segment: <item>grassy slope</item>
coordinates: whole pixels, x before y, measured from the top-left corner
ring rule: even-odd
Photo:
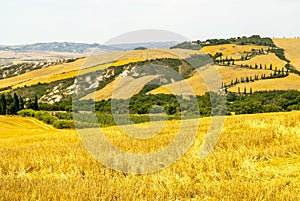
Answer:
[[[253,87],[253,91],[270,90],[283,90],[292,89],[299,90],[299,79],[293,75],[291,75],[285,78],[259,81],[257,82],[246,84],[239,84],[238,86],[229,89],[229,91],[236,92],[239,85],[242,90],[245,86],[249,87]],[[262,49],[260,48],[268,49],[265,47],[253,45],[244,45],[224,44],[226,45],[207,46],[202,49],[205,52],[209,53],[213,55],[219,52],[223,52],[223,57],[233,58],[240,59],[240,55],[245,51],[250,51],[253,49]],[[236,78],[240,79],[242,77],[251,76],[254,78],[255,75],[261,76],[261,74],[269,75],[272,71],[257,69],[259,70],[241,68],[223,67],[219,66],[215,68],[218,69],[221,78],[226,84],[230,84],[231,80],[235,81]],[[242,64],[246,64],[254,66],[262,64],[263,68],[266,64],[268,69],[271,63],[273,66],[273,70],[277,67],[279,71],[285,66],[286,62],[281,60],[275,55],[275,54],[271,53],[266,55],[259,55],[249,60],[245,61],[237,61],[234,63],[238,65]],[[173,92],[176,94],[192,93],[187,88],[183,86],[182,82],[175,82],[158,88],[150,92],[150,93],[154,94],[165,93],[169,94]],[[187,80],[192,87],[196,95],[202,95],[207,91],[207,87],[200,75],[198,74]],[[215,92],[221,85],[220,83],[217,87],[214,87]]]
[[[21,75],[6,79],[0,80],[0,88],[3,88],[11,86],[13,88],[22,87],[26,85],[28,86],[36,84],[39,82],[44,83],[44,82],[48,83],[53,82],[59,80],[77,76],[79,74],[83,74],[95,71],[104,69],[110,66],[115,66],[122,65],[134,62],[142,61],[147,59],[166,58],[178,58],[182,55],[189,54],[185,51],[179,51],[175,53],[169,50],[159,49],[150,49],[148,50],[141,50],[122,52],[116,52],[88,57],[88,59],[80,59],[74,62],[57,65],[29,72]],[[193,52],[192,50],[187,52]]]
[[[239,79],[242,77],[251,76],[254,78],[255,75],[260,75],[265,73],[265,74],[269,75],[270,71],[266,70],[256,70],[243,68],[227,67],[216,66],[212,66],[208,68],[199,72],[202,74],[197,74],[187,80],[187,81],[192,87],[196,95],[202,95],[206,92],[208,91],[207,87],[203,79],[202,80],[202,76],[206,76],[206,78],[212,80],[212,81],[216,79],[215,77],[216,73],[209,73],[210,68],[215,69],[217,70],[221,80],[227,84],[231,84],[231,80],[235,81],[237,77]],[[186,86],[188,85],[184,85],[182,81],[181,82],[177,82],[162,86],[158,88],[151,91],[150,93],[153,94],[165,93],[170,94],[171,90],[176,94],[186,93],[190,91]],[[213,85],[213,89],[212,90],[216,91],[221,87],[221,83],[216,80]]]
[[[84,100],[90,99],[94,99],[97,101],[108,99],[113,97],[119,99],[126,99],[132,97],[133,95],[138,93],[144,86],[146,84],[150,81],[154,79],[159,77],[161,75],[153,75],[151,76],[146,76],[139,78],[135,79],[131,77],[120,77],[116,78],[113,82],[110,83],[100,90],[97,91],[93,93],[89,94],[82,98]]]
[[[245,86],[247,89],[249,93],[249,88],[252,87],[254,93],[255,91],[274,90],[300,90],[300,78],[299,76],[294,74],[290,74],[289,76],[282,78],[273,79],[261,80],[255,82],[249,83],[243,83],[229,89],[227,90],[233,92],[238,92],[238,87],[240,87],[241,91],[242,93],[243,91]]]
[[[280,70],[285,66],[286,62],[281,60],[273,53],[270,53],[266,55],[259,55],[254,57],[249,60],[245,61],[240,61],[234,62],[239,65],[242,64],[247,65],[245,64],[252,65],[254,67],[256,63],[259,67],[260,64],[262,64],[263,70],[265,65],[267,66],[267,70],[270,66],[271,63],[273,67],[273,70],[275,70],[275,67],[278,67],[279,71]]]
[[[131,200],[149,199],[162,200],[188,199],[205,200],[299,200],[300,190],[300,112],[291,112],[288,113],[246,115],[227,117],[225,127],[217,144],[212,154],[201,161],[198,157],[202,142],[210,121],[208,117],[201,120],[201,125],[194,143],[185,156],[172,165],[159,172],[148,175],[132,176],[116,172],[105,167],[93,159],[82,146],[75,131],[69,130],[60,131],[56,130],[48,130],[24,118],[16,117],[0,117],[0,126],[6,130],[0,133],[0,152],[3,157],[0,161],[0,197],[5,200],[29,199],[48,200],[58,199],[77,200],[88,200],[97,199],[110,200],[114,199]],[[104,131],[108,139],[116,146],[126,151],[142,153],[154,151],[166,146],[173,138],[181,122],[172,120],[160,134],[149,140],[131,140],[116,127],[105,128]],[[21,129],[16,129],[10,125],[15,125]],[[156,126],[162,126],[158,121]]]
[[[267,49],[267,47],[254,45],[242,45],[228,44],[223,44],[225,45],[206,46],[201,50],[212,55],[214,55],[218,52],[222,52],[223,56],[223,58],[227,56],[228,56],[229,59],[231,57],[235,59],[240,59],[240,55],[245,51],[247,52],[251,52],[252,49],[256,49],[258,50],[264,48],[262,49]]]
[[[299,71],[300,71],[300,39],[298,38],[291,38],[285,39],[280,38],[276,39],[273,39],[273,40],[276,45],[277,46],[284,49],[285,51],[285,56],[290,60],[292,65]]]

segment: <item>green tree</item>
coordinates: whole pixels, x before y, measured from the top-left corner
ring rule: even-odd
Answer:
[[[13,110],[14,113],[12,114],[16,114],[19,110],[19,99],[16,93],[14,93],[13,96],[13,104],[14,110],[13,108],[14,112]]]
[[[13,102],[13,99],[11,95],[9,94],[7,94],[6,97],[6,104],[7,108],[6,106],[7,112],[5,112],[9,115],[15,114],[14,108],[15,109]]]
[[[38,104],[38,99],[36,95],[34,98],[34,110],[38,110],[39,109]]]
[[[6,108],[7,110],[6,105],[6,101],[5,96],[6,95],[2,94],[0,96],[0,115],[6,115]]]
[[[19,109],[22,110],[24,109],[24,101],[22,97],[20,95],[19,100]]]

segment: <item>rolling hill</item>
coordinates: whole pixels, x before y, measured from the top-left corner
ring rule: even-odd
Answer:
[[[300,80],[299,76],[294,74],[290,74],[289,76],[282,78],[272,79],[264,80],[260,80],[255,82],[247,83],[243,83],[233,87],[228,90],[228,91],[237,93],[239,87],[241,94],[244,90],[245,87],[249,94],[249,91],[251,87],[253,92],[258,91],[263,91],[282,90],[300,90]]]
[[[276,38],[278,39],[273,39],[275,43],[278,47],[283,48],[285,51],[285,56],[290,60],[293,67],[299,71],[300,71],[300,39],[298,38]]]
[[[155,49],[119,51],[102,54],[98,54],[85,58],[80,58],[74,61],[59,63],[37,69],[31,68],[21,73],[19,68],[10,72],[11,77],[0,80],[0,88],[3,94],[10,91],[16,91],[26,98],[30,98],[36,89],[41,102],[52,104],[61,100],[70,99],[75,92],[76,85],[70,83],[79,81],[83,83],[81,91],[86,91],[82,96],[82,100],[86,100],[95,96],[97,101],[110,98],[115,90],[115,86],[122,80],[123,85],[117,88],[118,94],[123,94],[123,98],[128,98],[132,95],[136,94],[148,84],[154,84],[154,82],[149,82],[153,77],[155,81],[160,80],[157,84],[161,86],[153,90],[147,94],[171,93],[187,95],[191,93],[192,88],[196,95],[203,95],[206,91],[227,92],[238,92],[237,89],[252,88],[252,92],[268,90],[299,90],[298,79],[294,73],[290,73],[286,66],[287,62],[278,56],[276,50],[279,49],[272,44],[270,46],[260,45],[256,45],[261,41],[256,41],[255,44],[230,44],[206,45],[199,50],[174,48],[170,49]],[[274,39],[276,46],[288,49],[283,53],[292,61],[292,65],[297,66],[297,48],[291,44],[297,44],[298,39]],[[72,43],[61,44],[55,43],[49,45],[43,44],[39,45],[14,47],[18,50],[27,50],[49,48],[54,51],[57,48],[80,48],[74,52],[82,52],[84,48],[90,46]],[[171,73],[166,78],[167,71],[163,72],[153,71],[149,69],[142,73],[141,66],[146,64],[150,66],[158,62],[161,65],[165,65],[175,69],[179,74],[184,75],[187,80],[188,85]],[[212,55],[208,66],[199,68],[200,75],[188,66],[205,58],[203,57],[198,58],[194,55],[203,55],[208,54]],[[207,80],[211,79],[211,83],[207,89],[204,79]],[[135,91],[129,91],[134,86]],[[180,65],[175,63],[179,62],[184,62]]]
[[[242,68],[233,67],[215,66],[208,66],[204,69],[202,69],[192,77],[187,79],[187,81],[192,88],[196,95],[202,95],[209,91],[218,91],[221,86],[222,82],[229,84],[231,81],[235,81],[238,77],[239,80],[241,76],[250,76],[254,77],[256,75],[260,75],[266,73],[270,73],[266,70],[254,70]],[[189,86],[185,84],[185,80],[177,82],[162,86],[148,93],[155,94],[165,93],[167,94],[174,93],[178,95],[187,95],[192,93]],[[212,83],[207,83],[211,87],[208,91],[208,87],[203,78],[204,76],[208,80],[212,80]],[[214,76],[220,75],[219,79]]]

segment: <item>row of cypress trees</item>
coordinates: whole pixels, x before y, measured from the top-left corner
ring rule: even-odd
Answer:
[[[14,92],[13,96],[10,94],[1,94],[0,97],[0,115],[15,115],[19,111],[26,108],[27,109],[31,109],[38,110],[38,99],[36,95],[33,100],[31,99],[24,101],[24,99],[20,96],[19,96],[15,93]]]

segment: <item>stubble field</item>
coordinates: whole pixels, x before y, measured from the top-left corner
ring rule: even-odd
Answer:
[[[246,115],[227,117],[221,136],[213,152],[207,157],[203,159],[198,158],[202,143],[210,122],[210,118],[200,119],[200,127],[193,145],[183,157],[168,167],[158,172],[144,175],[133,175],[120,173],[105,167],[90,156],[81,143],[75,130],[57,130],[30,118],[0,116],[0,130],[0,200],[141,200],[295,200],[299,200],[300,188],[300,112],[285,113]],[[142,153],[154,151],[164,147],[173,139],[180,125],[180,121],[170,121],[157,136],[149,140],[136,140],[132,141],[116,127],[109,127],[104,129],[107,137],[112,143],[125,151]],[[157,126],[162,125],[157,121]]]

